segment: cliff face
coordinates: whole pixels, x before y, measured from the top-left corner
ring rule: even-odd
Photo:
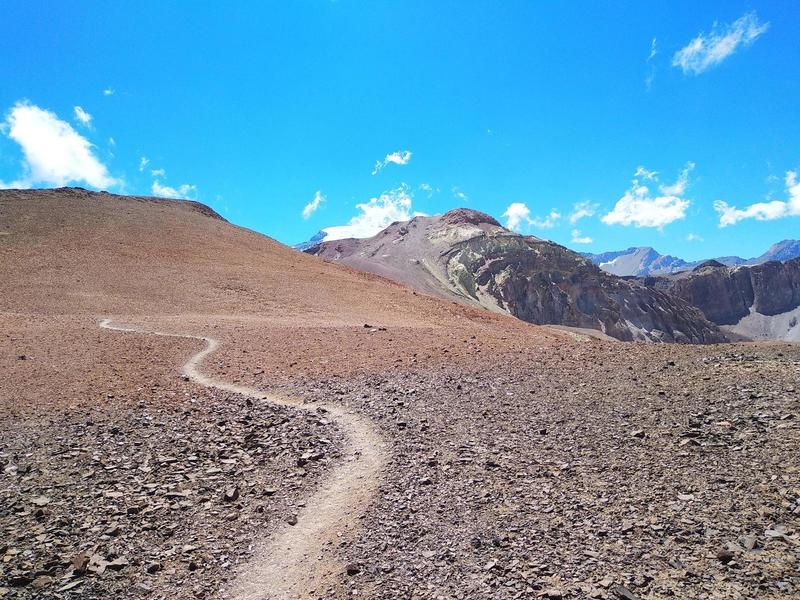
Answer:
[[[597,329],[621,340],[709,343],[725,340],[723,334],[695,308],[661,290],[605,273],[580,255],[554,243],[529,236],[521,236],[502,227],[490,217],[474,211],[460,209],[438,217],[418,217],[408,222],[394,224],[372,238],[361,240],[343,240],[322,243],[307,252],[385,276],[425,292],[506,313],[528,322],[539,324],[554,324]]]
[[[784,262],[772,261],[752,266],[727,267],[714,261],[701,264],[693,270],[672,276],[645,279],[645,283],[679,297],[700,309],[709,320],[719,325],[734,325],[753,312],[768,316],[774,316],[788,312],[800,306],[800,257]]]
[[[696,309],[664,292],[606,274],[568,249],[551,242],[518,236],[480,236],[458,244],[446,257],[449,278],[475,299],[491,299],[510,314],[525,321],[540,324],[555,324],[598,329],[618,339],[700,343],[721,341],[722,336]]]

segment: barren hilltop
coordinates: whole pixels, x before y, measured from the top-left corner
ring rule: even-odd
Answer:
[[[235,226],[198,203],[59,189],[0,193],[0,598],[61,598],[794,598],[800,592],[799,347],[789,343],[681,345],[626,343],[538,325],[406,287],[394,281],[292,250],[260,234]]]

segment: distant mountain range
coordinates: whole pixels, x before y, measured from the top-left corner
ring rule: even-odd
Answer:
[[[599,254],[581,253],[584,257],[590,260],[601,269],[609,273],[619,276],[633,276],[666,275],[692,269],[707,260],[689,262],[670,255],[663,255],[650,247],[632,247],[625,250],[600,253]],[[718,257],[710,259],[729,267],[742,265],[749,266],[756,265],[775,260],[780,261],[786,261],[800,256],[800,240],[784,240],[773,245],[764,253],[758,257],[747,259],[735,256]]]

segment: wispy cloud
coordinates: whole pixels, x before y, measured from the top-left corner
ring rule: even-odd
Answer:
[[[149,163],[150,161],[148,157],[142,156],[140,159],[138,168],[140,172],[143,172]]]
[[[681,68],[684,73],[698,75],[719,64],[735,52],[740,47],[746,47],[750,45],[761,35],[767,31],[769,23],[760,23],[755,11],[744,15],[731,24],[721,26],[715,23],[710,34],[701,33],[680,50],[675,53],[672,60],[672,65]]]
[[[546,217],[536,217],[532,219],[531,223],[535,228],[548,229],[555,227],[561,218],[561,214],[555,210],[551,210]]]
[[[110,88],[107,88],[103,89],[102,94],[105,96],[111,96],[115,94],[115,90],[109,87]]]
[[[359,238],[372,237],[395,221],[405,221],[424,213],[413,211],[412,206],[413,195],[406,184],[399,187],[382,193],[380,196],[372,198],[368,202],[357,204],[358,214],[351,218],[347,225],[324,228],[325,240],[333,240],[349,238]]]
[[[654,67],[648,74],[645,78],[645,89],[649,92],[652,88],[655,77],[655,72]]]
[[[440,189],[428,183],[422,182],[418,187],[419,190],[427,194],[428,198],[432,197],[435,193],[439,193]]]
[[[162,178],[162,179],[166,177],[166,172],[164,168],[157,168],[159,169],[155,169],[151,170],[151,176],[155,178]]]
[[[524,225],[542,229],[549,229],[554,227],[561,218],[561,214],[552,209],[546,217],[531,217],[531,213],[529,208],[525,203],[515,202],[509,205],[502,216],[506,218],[506,227],[511,230],[520,232]]]
[[[668,185],[659,185],[657,194],[653,194],[649,186],[644,184],[642,180],[658,183],[658,176],[656,172],[648,170],[643,167],[637,169],[630,187],[617,202],[612,211],[603,216],[600,220],[609,225],[618,224],[626,226],[662,228],[669,223],[685,218],[686,212],[690,204],[689,200],[683,197],[688,186],[689,173],[694,169],[694,163],[689,162],[680,174],[675,183]]]
[[[698,235],[693,233],[689,233],[686,237],[686,241],[689,242],[704,242],[704,238]]]
[[[658,54],[657,47],[657,40],[654,36],[651,41],[650,50],[647,60],[648,62],[652,60]]]
[[[120,184],[118,180],[110,176],[107,167],[94,155],[94,146],[85,138],[75,131],[69,123],[58,118],[56,114],[24,101],[16,103],[8,113],[0,130],[19,145],[23,154],[23,174],[19,179],[7,184],[0,183],[1,187],[28,188],[35,184],[62,186],[75,182],[83,182],[94,188],[105,189]]]
[[[571,224],[575,224],[582,219],[591,217],[595,215],[599,205],[586,201],[580,202],[573,205],[573,209],[568,218],[568,219]]]
[[[317,190],[312,201],[305,205],[302,211],[302,215],[303,219],[307,219],[311,217],[315,211],[319,208],[320,204],[326,200],[326,196],[322,194],[322,192]]]
[[[658,172],[649,170],[642,166],[639,166],[635,172],[634,177],[650,180],[656,180],[658,176]]]
[[[375,175],[388,165],[391,164],[395,164],[401,166],[408,164],[412,156],[412,152],[408,150],[398,151],[387,154],[383,160],[377,161],[371,175]]]
[[[74,117],[77,122],[82,125],[87,127],[91,126],[92,119],[92,115],[87,112],[80,106],[74,106]]]
[[[652,61],[658,55],[657,44],[657,40],[654,36],[651,41],[649,53],[646,62],[648,65],[648,72],[645,78],[645,87],[648,92],[652,89],[652,86],[655,79],[656,71],[656,66]]]
[[[721,200],[717,200],[714,204],[714,208],[719,215],[719,226],[723,228],[745,219],[753,219],[761,221],[768,221],[793,216],[800,216],[800,184],[797,171],[788,171],[785,176],[785,184],[788,197],[785,201],[777,200],[752,204],[742,209],[737,208]]]
[[[455,186],[451,188],[451,192],[454,198],[460,201],[468,201],[468,195],[464,192],[459,188],[459,187]]]
[[[176,188],[161,184],[159,181],[153,181],[151,188],[151,193],[155,196],[173,199],[191,198],[196,192],[196,185],[186,184],[181,185]]]
[[[591,244],[594,240],[590,237],[582,235],[580,229],[573,229],[571,233],[571,243],[576,244]]]
[[[670,185],[660,185],[659,188],[662,194],[673,196],[680,196],[684,195],[689,183],[689,175],[696,165],[693,162],[689,161],[679,175],[676,181]]]

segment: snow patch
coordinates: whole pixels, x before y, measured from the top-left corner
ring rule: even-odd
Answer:
[[[605,270],[605,267],[608,267],[614,265],[620,257],[617,257],[607,262],[603,262],[599,263],[598,267],[601,269]]]
[[[796,342],[800,342],[800,305],[792,310],[776,315],[769,316],[756,312],[754,308],[750,307],[750,314],[742,318],[736,325],[724,327],[729,331],[757,341],[770,340],[776,340]]]

